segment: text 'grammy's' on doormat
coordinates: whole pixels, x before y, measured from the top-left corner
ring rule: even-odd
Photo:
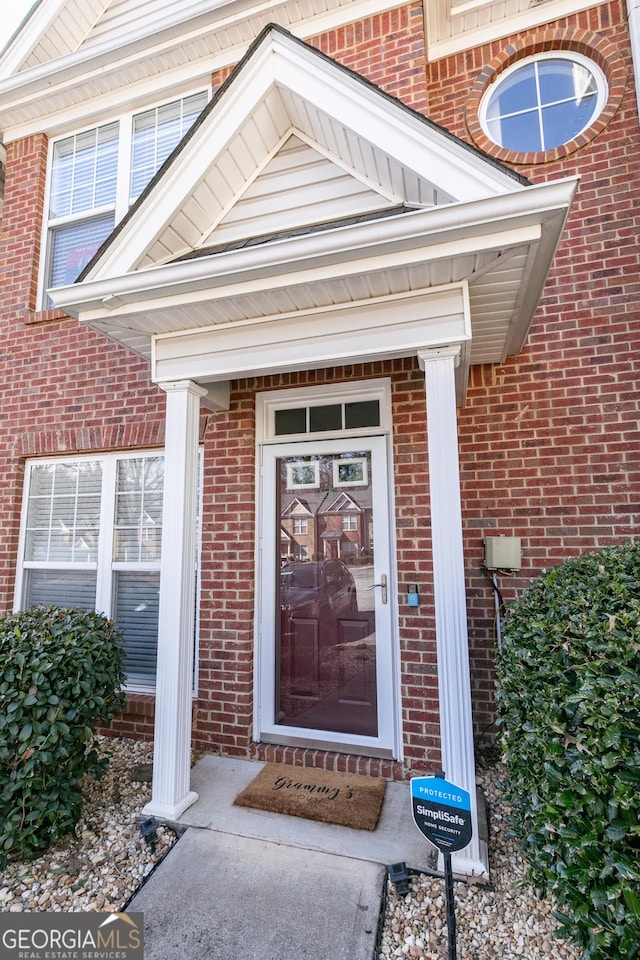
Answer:
[[[367,830],[374,830],[380,816],[386,783],[382,779],[290,766],[282,764],[267,763],[253,781],[235,800],[236,805],[249,807]]]

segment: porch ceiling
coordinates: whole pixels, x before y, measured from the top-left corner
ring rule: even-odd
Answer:
[[[313,312],[321,325],[323,310],[389,301],[391,311],[396,298],[467,282],[472,336],[467,354],[468,363],[498,363],[521,348],[562,229],[577,181],[567,180],[481,201],[410,212],[305,235],[271,240],[263,244],[213,253],[137,271],[127,275],[85,281],[53,292],[58,306],[134,352],[151,360],[153,339],[198,330],[209,330],[215,344],[215,330],[235,326],[251,351],[250,325],[289,318],[294,337],[296,320]]]

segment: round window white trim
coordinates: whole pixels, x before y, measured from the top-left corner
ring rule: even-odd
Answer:
[[[583,55],[569,50],[558,49],[536,54],[517,61],[494,78],[487,87],[480,102],[478,118],[483,131],[490,141],[500,147],[513,150],[514,148],[501,143],[494,136],[487,120],[487,112],[494,97],[506,80],[522,69],[534,63],[552,60],[568,61],[583,66],[593,76],[597,90],[596,103],[595,108],[587,123],[577,132],[572,132],[571,136],[561,144],[556,144],[552,147],[534,150],[526,146],[515,152],[532,153],[544,153],[546,149],[550,150],[570,142],[590,127],[597,120],[606,105],[609,93],[607,80],[603,71],[594,61]],[[538,100],[538,110],[540,105]]]

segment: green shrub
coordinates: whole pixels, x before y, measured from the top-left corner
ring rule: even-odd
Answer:
[[[123,651],[121,637],[114,624],[99,614],[80,610],[35,607],[28,611],[0,619],[0,864],[5,864],[8,854],[30,858],[73,830],[80,816],[82,800],[79,778],[88,773],[99,779],[109,761],[98,756],[92,729],[97,722],[109,723],[122,704],[121,692]]]
[[[504,625],[502,653],[499,657],[498,714],[509,774],[505,789],[514,811],[514,831],[520,839],[530,867],[529,879],[544,891],[553,891],[559,906],[560,935],[570,937],[591,960],[630,960],[640,955],[640,544],[632,543],[568,561],[540,578],[509,609]]]

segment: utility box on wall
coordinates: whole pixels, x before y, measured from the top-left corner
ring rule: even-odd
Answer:
[[[489,570],[520,570],[522,553],[521,548],[521,537],[488,537],[484,539],[485,559],[485,567]]]

